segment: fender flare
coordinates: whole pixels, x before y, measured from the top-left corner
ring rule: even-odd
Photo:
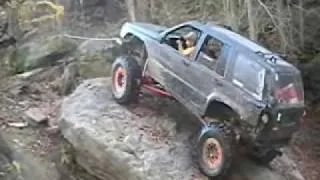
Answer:
[[[199,142],[201,138],[201,136],[202,138],[204,134],[209,133],[207,132],[214,130],[209,126],[207,125],[202,127],[198,137],[197,140],[197,142]]]
[[[203,116],[205,115],[211,103],[215,101],[228,106],[235,112],[240,119],[244,119],[246,118],[245,111],[243,108],[235,103],[233,103],[231,99],[219,93],[211,93],[207,98],[206,104],[205,105],[203,113],[202,111]]]

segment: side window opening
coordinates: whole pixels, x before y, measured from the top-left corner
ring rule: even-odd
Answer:
[[[216,70],[218,63],[219,60],[222,54],[222,52],[224,45],[222,42],[217,39],[210,36],[208,36],[205,40],[205,41],[202,47],[201,48],[197,61],[201,64],[205,66],[211,70]]]
[[[191,57],[193,56],[195,52],[195,48],[201,35],[201,31],[200,31],[197,29],[190,26],[185,26],[180,28],[179,28],[169,33],[165,36],[165,43],[181,53],[183,55],[187,57]]]

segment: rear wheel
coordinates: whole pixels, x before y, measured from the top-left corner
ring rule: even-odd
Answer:
[[[213,124],[208,127],[208,128],[204,130],[200,136],[198,147],[199,147],[198,155],[200,169],[202,173],[209,177],[224,177],[227,173],[231,165],[233,152],[232,151],[233,140],[234,138],[232,131],[223,123]]]
[[[141,70],[135,59],[131,57],[127,56],[122,56],[117,58],[114,62],[112,66],[112,93],[113,97],[118,103],[123,104],[127,104],[133,102],[138,97],[140,81],[141,77]]]

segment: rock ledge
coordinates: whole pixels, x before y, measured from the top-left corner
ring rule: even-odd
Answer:
[[[142,102],[138,105],[132,105],[128,107],[120,106],[112,100],[110,88],[110,79],[101,78],[85,80],[71,95],[64,100],[62,107],[62,111],[60,128],[65,139],[72,145],[75,150],[75,157],[78,164],[92,175],[102,180],[106,179],[111,180],[138,180],[142,179],[146,180],[195,179],[208,179],[199,173],[194,153],[193,140],[197,131],[196,125],[189,123],[190,115],[185,114],[179,105],[169,104],[159,106],[159,101],[148,102],[148,98],[142,97]],[[251,180],[255,179],[264,180],[282,180],[283,178],[271,171],[261,167],[257,167],[250,162],[246,161],[241,164],[235,165],[234,172],[230,178],[235,179]],[[173,120],[173,115],[169,115],[171,111],[176,116]]]

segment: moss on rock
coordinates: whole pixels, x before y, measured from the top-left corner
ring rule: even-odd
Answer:
[[[53,65],[60,59],[69,53],[76,49],[77,45],[75,41],[69,39],[62,36],[54,36],[46,38],[42,40],[27,43],[22,45],[16,49],[13,53],[11,57],[10,64],[14,72],[15,73],[19,73],[31,70],[36,68]]]

